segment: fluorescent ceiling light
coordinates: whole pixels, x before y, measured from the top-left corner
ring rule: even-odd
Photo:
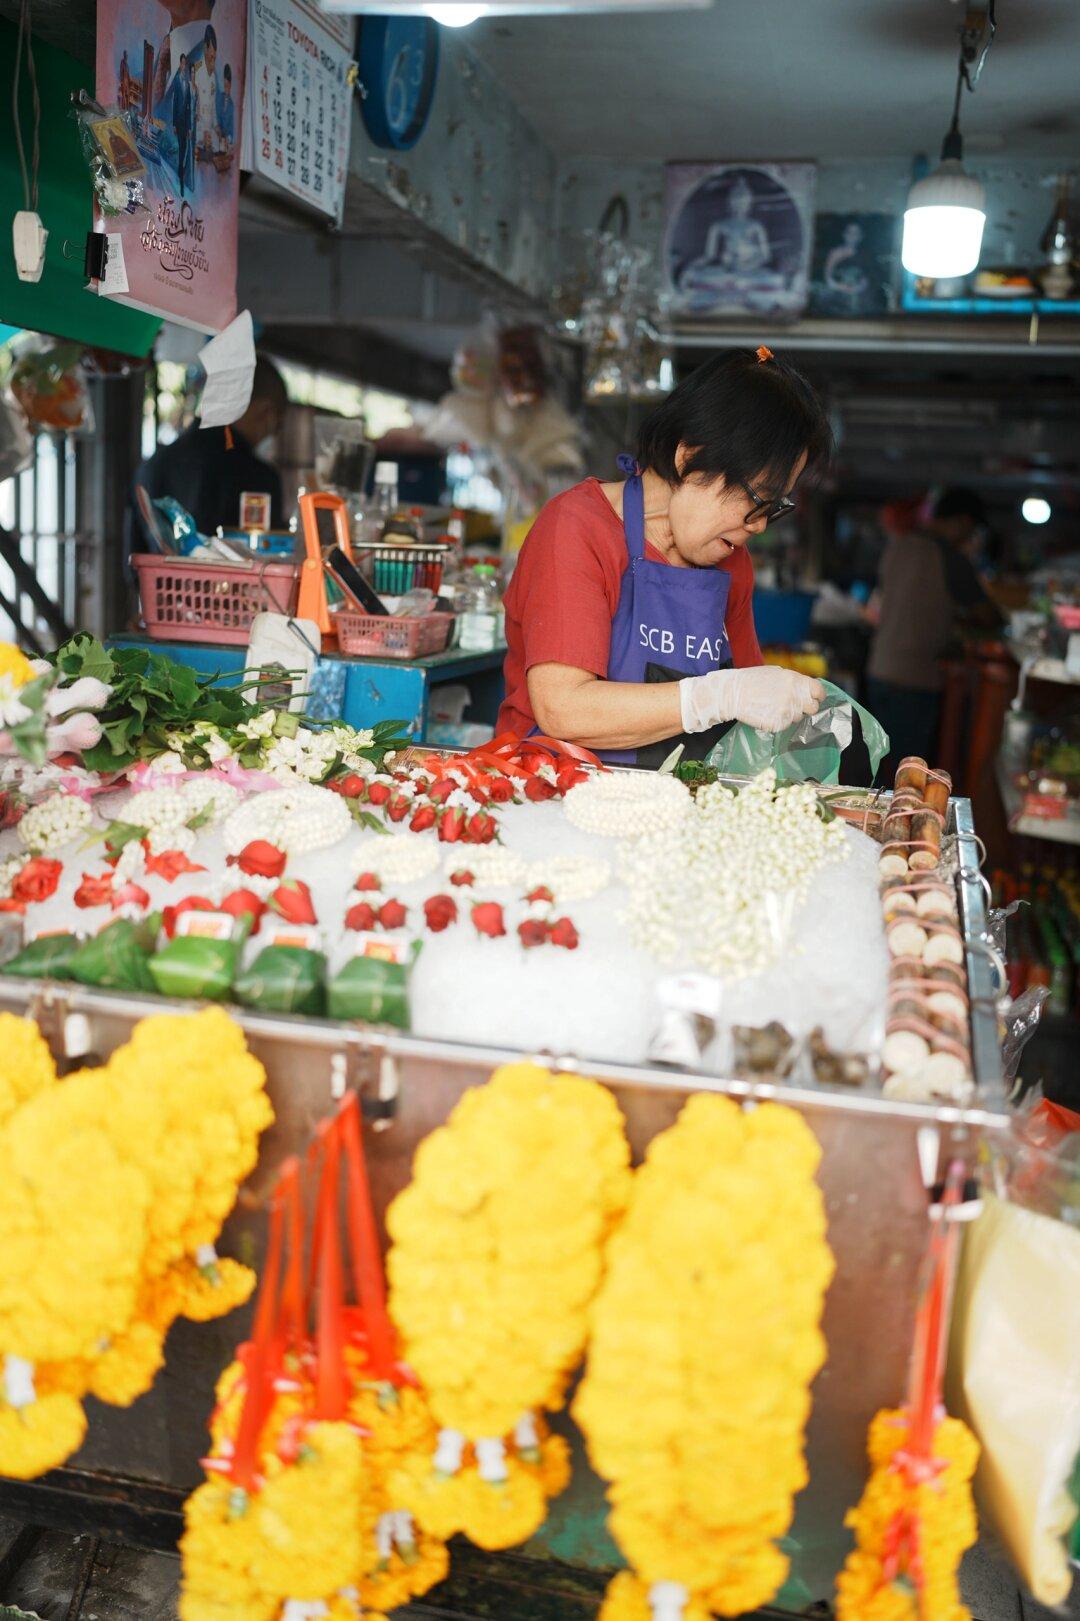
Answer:
[[[1041,525],[1049,521],[1052,514],[1051,504],[1041,496],[1028,496],[1022,503],[1021,510],[1023,518],[1030,524]]]
[[[712,6],[714,0],[488,0],[484,3],[443,3],[439,0],[319,0],[323,9],[330,12],[359,15],[372,14],[384,16],[439,16],[439,21],[450,22],[449,18],[438,15],[444,11],[475,12],[486,17],[502,17],[576,15],[623,12],[637,13],[700,10]]]
[[[484,3],[473,4],[467,3],[445,3],[441,0],[437,4],[433,1],[425,7],[426,14],[444,26],[456,28],[468,27],[489,12],[489,6]]]

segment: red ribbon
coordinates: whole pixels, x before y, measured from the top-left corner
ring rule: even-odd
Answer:
[[[316,1338],[315,1418],[322,1421],[339,1421],[345,1416],[348,1395],[344,1351],[344,1284],[338,1216],[340,1181],[340,1128],[336,1119],[325,1130],[323,1140],[323,1161],[318,1200],[322,1239],[319,1263]]]
[[[606,769],[598,756],[588,749],[539,734],[523,737],[508,732],[497,735],[492,741],[465,754],[448,757],[429,755],[421,761],[422,766],[440,780],[455,771],[463,772],[470,781],[474,783],[477,772],[493,772],[525,780],[536,775],[540,764],[545,763],[544,756],[552,756],[555,760],[585,765],[601,770]]]
[[[348,1178],[345,1207],[357,1302],[361,1308],[371,1366],[377,1378],[392,1381],[395,1376],[395,1338],[386,1307],[386,1292],[380,1242],[374,1212],[363,1144],[362,1118],[358,1094],[351,1092],[341,1107],[339,1119]]]
[[[230,1474],[235,1485],[250,1491],[255,1484],[255,1465],[259,1438],[268,1415],[272,1398],[273,1366],[273,1345],[279,1314],[279,1293],[284,1227],[283,1197],[280,1183],[274,1194],[270,1212],[268,1246],[256,1311],[253,1334],[246,1365],[246,1387]]]

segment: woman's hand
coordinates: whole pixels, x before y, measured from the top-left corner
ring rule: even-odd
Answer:
[[[689,733],[705,732],[715,725],[738,720],[761,731],[779,732],[803,717],[817,712],[824,690],[820,681],[777,666],[761,666],[737,670],[714,671],[702,676],[684,679],[679,684],[683,730]]]

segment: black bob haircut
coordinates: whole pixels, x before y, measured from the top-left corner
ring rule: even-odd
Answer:
[[[775,497],[786,492],[800,457],[807,452],[806,472],[812,476],[825,470],[833,454],[833,436],[824,407],[809,383],[798,371],[773,357],[762,360],[755,350],[732,347],[695,368],[644,421],[638,438],[637,463],[675,486],[694,473],[751,488],[758,495]],[[675,461],[680,444],[689,447],[692,453],[681,474]]]
[[[216,51],[218,42],[215,29],[211,23],[208,23],[204,35],[204,46],[208,46]]]
[[[938,498],[933,507],[933,516],[937,519],[951,519],[959,517],[967,517],[977,524],[985,524],[987,520],[986,507],[980,496],[973,490],[963,487],[952,487],[945,490]]]

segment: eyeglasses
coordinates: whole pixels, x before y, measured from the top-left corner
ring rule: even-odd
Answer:
[[[767,527],[785,517],[795,510],[796,503],[786,496],[775,498],[758,496],[747,484],[740,484],[752,503],[751,509],[744,518],[744,525],[748,525],[764,515]]]

